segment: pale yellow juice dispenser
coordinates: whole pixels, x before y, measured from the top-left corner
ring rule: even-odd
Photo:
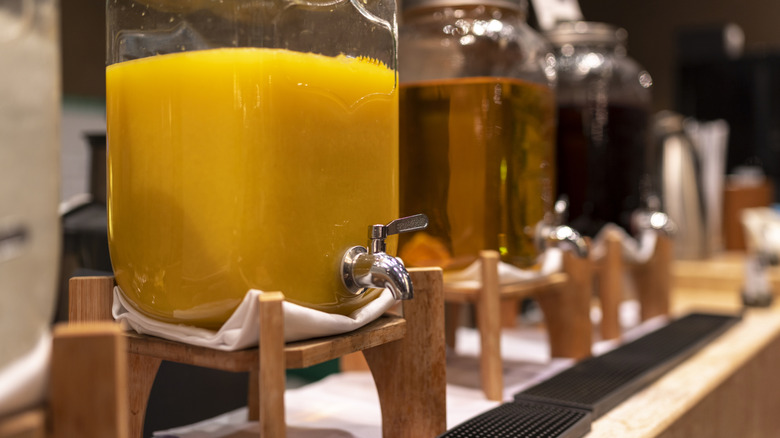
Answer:
[[[542,37],[526,23],[526,1],[516,0],[405,0],[400,35],[400,76],[401,212],[425,210],[431,221],[429,229],[402,238],[400,254],[408,263],[420,266],[439,266],[447,270],[461,270],[477,260],[480,250],[500,251],[502,261],[520,268],[531,268],[537,261],[541,231],[551,228],[555,190],[555,72],[550,49]]]

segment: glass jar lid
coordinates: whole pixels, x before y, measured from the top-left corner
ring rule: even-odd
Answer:
[[[577,21],[573,22],[562,22],[556,25],[556,27],[544,33],[545,37],[555,46],[561,46],[567,44],[608,44],[623,45],[626,43],[628,34],[626,30],[606,23],[594,22]]]
[[[527,9],[527,0],[401,0],[401,6],[404,11],[415,10],[425,8],[453,7],[476,6],[482,5],[499,7],[518,10],[525,12]]]

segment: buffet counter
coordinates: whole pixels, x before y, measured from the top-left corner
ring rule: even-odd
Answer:
[[[741,320],[679,365],[596,420],[586,438],[715,437],[778,437],[780,432],[780,378],[774,373],[780,363],[780,307],[747,310]],[[321,381],[286,391],[285,397],[288,408],[286,414],[288,436],[299,438],[357,436],[371,438],[381,438],[381,419],[376,392],[369,374],[365,372],[346,372],[332,375]],[[563,359],[550,360],[542,327],[525,326],[502,331],[502,356],[504,364],[505,400],[509,400],[519,391],[566,368],[573,362]],[[479,387],[478,354],[478,333],[469,328],[460,328],[457,353],[448,358],[447,427],[451,428],[500,404],[485,399]],[[743,310],[737,288],[694,287],[684,272],[707,273],[713,260],[702,262],[687,262],[674,265],[675,286],[671,299],[673,314],[682,316],[693,311],[735,315]],[[247,422],[245,408],[195,425],[158,432],[160,436],[183,438],[237,436],[232,434],[257,432],[257,423]],[[624,338],[628,340],[660,327],[665,321],[659,317],[639,325],[637,302],[625,301],[621,308]],[[741,257],[732,255],[718,271],[739,275]],[[594,353],[599,354],[615,346],[615,342],[603,341],[594,344]],[[741,280],[730,279],[735,285]]]

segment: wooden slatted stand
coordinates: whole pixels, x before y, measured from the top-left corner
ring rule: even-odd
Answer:
[[[118,323],[104,321],[62,324],[55,327],[52,348],[52,362],[49,387],[49,410],[53,438],[66,438],[75,437],[92,438],[105,437],[128,438],[128,373],[126,343]]]
[[[226,352],[169,341],[154,337],[130,333],[126,334],[129,363],[129,437],[141,437],[147,402],[156,373],[162,361],[166,360],[233,372],[250,372],[249,405],[250,419],[259,420],[262,437],[284,437],[286,432],[284,400],[285,369],[307,367],[359,351],[364,353],[374,378],[380,401],[383,437],[400,437],[436,436],[446,430],[446,354],[445,350],[442,272],[439,268],[410,269],[416,297],[402,304],[402,316],[386,314],[365,326],[347,334],[285,344],[283,338],[282,293],[267,293],[260,296],[260,340],[258,348]],[[70,321],[89,321],[111,319],[110,306],[114,280],[109,277],[83,277],[70,279]]]
[[[640,316],[642,321],[661,315],[668,315],[670,307],[671,274],[673,255],[673,240],[662,233],[658,234],[654,252],[648,261],[643,264],[630,263],[624,260],[620,233],[609,232],[605,236],[606,250],[604,259],[594,263],[595,274],[597,281],[597,288],[602,314],[600,329],[602,339],[615,339],[621,337],[621,329],[619,319],[619,307],[624,298],[623,277],[627,272],[633,277],[640,306]]]
[[[673,239],[659,233],[656,245],[655,252],[649,261],[645,264],[631,267],[637,290],[638,298],[640,305],[640,316],[643,321],[658,316],[670,314],[670,302],[672,275],[673,249]]]
[[[127,382],[126,343],[118,324],[106,322],[93,322],[81,324],[59,325],[54,328],[50,360],[47,403],[0,418],[0,438],[68,438],[72,437],[87,438],[127,438]]]
[[[482,282],[480,287],[461,287],[445,284],[444,289],[445,300],[448,304],[447,319],[447,342],[453,348],[455,344],[455,330],[459,324],[460,306],[468,303],[474,306],[481,344],[480,361],[481,385],[486,397],[491,400],[500,401],[503,397],[503,378],[500,345],[502,322],[500,316],[503,302],[512,305],[522,298],[531,297],[537,300],[544,314],[550,344],[551,356],[556,357],[585,358],[591,354],[591,339],[590,304],[592,289],[592,278],[590,262],[587,258],[580,258],[569,252],[564,252],[564,268],[562,272],[531,280],[504,285],[499,284],[498,266],[499,254],[495,251],[489,250],[480,252]]]
[[[46,416],[45,409],[41,407],[35,407],[19,412],[0,417],[0,438],[46,438]]]
[[[621,239],[621,234],[610,231],[603,237],[606,248],[604,259],[594,262],[595,277],[597,284],[596,288],[599,299],[602,317],[599,328],[602,339],[615,339],[620,337],[621,331],[619,316],[619,308],[623,298],[623,276],[625,272]]]

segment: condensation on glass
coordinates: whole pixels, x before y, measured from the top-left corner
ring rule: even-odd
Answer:
[[[109,245],[116,278],[124,296],[141,312],[159,320],[216,328],[224,322],[250,288],[283,292],[287,300],[325,311],[347,314],[377,296],[377,290],[354,297],[340,282],[340,259],[350,246],[366,244],[369,224],[385,224],[398,217],[397,79],[395,3],[388,0],[349,1],[151,0],[107,0],[108,54],[107,80]]]

